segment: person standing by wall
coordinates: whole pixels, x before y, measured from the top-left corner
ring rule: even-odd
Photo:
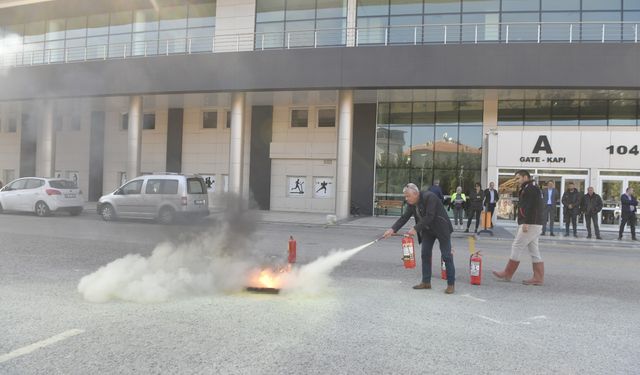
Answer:
[[[635,229],[636,221],[636,215],[638,202],[634,195],[634,189],[631,187],[627,187],[625,194],[622,194],[621,199],[621,203],[622,207],[621,212],[621,220],[618,240],[621,240],[624,230],[626,224],[628,223],[630,227],[632,238],[632,240],[637,241]]]
[[[593,220],[594,231],[597,239],[601,240],[598,221],[598,213],[602,210],[603,202],[601,198],[598,194],[594,193],[594,187],[589,187],[586,194],[582,197],[581,204],[580,203],[581,210],[585,217],[585,222],[587,229],[587,237],[588,239],[592,238],[591,229],[591,223]]]
[[[520,256],[527,249],[532,259],[533,277],[534,278],[522,281],[526,285],[542,285],[544,281],[544,264],[540,254],[538,242],[542,229],[544,203],[542,199],[542,195],[539,188],[532,183],[530,173],[525,170],[521,170],[515,173],[521,187],[519,191],[518,228],[516,236],[513,242],[510,258],[504,270],[500,272],[493,271],[493,275],[497,278],[503,281],[510,281],[518,267],[520,263]]]
[[[422,272],[422,282],[412,287],[414,289],[431,289],[432,259],[432,252],[436,239],[438,240],[442,258],[446,267],[447,283],[446,294],[453,294],[455,287],[455,270],[451,247],[451,234],[453,230],[451,223],[441,200],[430,191],[420,192],[415,184],[409,182],[402,191],[408,205],[403,215],[384,234],[384,239],[389,237],[403,227],[413,215],[416,225],[406,234],[410,236],[418,234],[418,240],[421,244]]]
[[[481,212],[482,212],[483,208],[484,192],[482,191],[480,183],[476,183],[474,192],[471,193],[468,198],[469,208],[469,216],[465,233],[468,233],[470,228],[471,223],[474,217],[476,221],[474,233],[477,233],[479,225]]]
[[[544,210],[543,217],[543,224],[542,235],[545,235],[546,232],[547,222],[549,223],[549,228],[550,236],[554,236],[553,228],[555,220],[556,215],[557,203],[559,199],[559,193],[557,189],[555,189],[555,183],[552,181],[547,181],[547,187],[543,191]]]
[[[450,207],[454,209],[454,222],[457,229],[462,229],[464,222],[463,214],[467,199],[466,194],[462,193],[462,189],[459,185],[456,189],[456,192],[451,194],[451,198]]]
[[[570,236],[569,227],[571,222],[573,230],[573,234],[577,239],[577,217],[580,211],[580,194],[575,187],[574,183],[569,183],[567,191],[563,194],[562,199],[562,203],[564,207],[565,233],[565,237]]]
[[[494,182],[489,182],[489,188],[484,191],[484,206],[486,211],[490,213],[490,217],[491,221],[485,226],[488,228],[493,228],[493,216],[497,202],[499,198],[498,193],[494,187]]]

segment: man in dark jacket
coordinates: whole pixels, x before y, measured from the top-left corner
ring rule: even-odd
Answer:
[[[632,187],[628,187],[625,193],[621,197],[621,221],[618,240],[621,240],[624,230],[626,224],[628,223],[630,227],[632,238],[633,241],[637,240],[636,235],[635,229],[636,221],[636,216],[638,201],[634,196],[634,190]]]
[[[413,215],[416,225],[406,234],[412,236],[418,234],[418,242],[422,244],[421,252],[422,262],[422,282],[412,288],[416,289],[431,289],[432,257],[432,251],[436,238],[439,243],[442,259],[445,263],[447,276],[447,286],[445,293],[450,294],[454,293],[455,275],[455,270],[451,248],[451,235],[453,228],[441,200],[430,191],[420,192],[415,184],[408,183],[403,190],[404,196],[408,205],[403,215],[395,222],[393,226],[384,233],[384,239],[399,231]]]
[[[542,194],[539,188],[532,183],[530,173],[525,170],[521,170],[515,173],[521,187],[519,191],[518,224],[518,230],[512,246],[510,258],[503,272],[492,271],[494,276],[503,281],[510,281],[520,263],[520,255],[527,249],[532,259],[533,269],[533,278],[522,282],[526,285],[542,285],[544,281],[544,265],[539,251],[538,240],[542,230],[543,214],[543,205]]]
[[[490,212],[491,216],[490,215],[491,221],[485,225],[488,228],[492,228],[493,226],[492,222],[495,209],[497,202],[499,198],[498,193],[494,187],[494,182],[489,182],[489,188],[484,191],[484,200],[483,204],[487,212]]]
[[[573,233],[574,237],[578,237],[577,234],[577,217],[580,212],[580,194],[575,187],[574,183],[569,183],[568,190],[563,194],[562,199],[562,203],[564,207],[565,231],[565,237],[569,235],[569,225],[571,222],[573,229]]]
[[[582,197],[581,204],[580,203],[581,210],[585,217],[585,221],[588,233],[587,238],[591,239],[591,222],[593,222],[596,238],[601,240],[598,221],[598,213],[602,210],[603,202],[601,198],[598,194],[594,193],[594,187],[589,187],[586,194]]]
[[[435,180],[433,184],[429,189],[429,191],[433,193],[443,202],[444,202],[444,196],[441,188],[439,185],[439,180]]]
[[[470,228],[471,223],[474,217],[476,221],[475,228],[475,233],[477,233],[479,225],[480,219],[480,215],[483,209],[484,194],[481,188],[480,183],[475,183],[475,191],[470,194],[468,198],[469,210],[469,215],[467,225],[465,232],[468,233]]]
[[[545,235],[546,231],[547,222],[549,223],[549,227],[550,235],[554,237],[554,233],[553,229],[556,215],[557,202],[559,201],[559,192],[555,187],[555,183],[552,181],[548,181],[546,188],[542,190],[543,194],[543,200],[545,209],[543,215],[543,224],[542,235]]]

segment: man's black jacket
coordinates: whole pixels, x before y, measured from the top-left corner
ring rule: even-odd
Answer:
[[[542,197],[542,193],[538,187],[534,185],[531,181],[526,181],[521,187],[519,192],[518,213],[518,217],[517,221],[520,226],[522,224],[543,225],[543,209],[544,203]]]
[[[442,202],[435,194],[429,191],[422,191],[419,200],[415,205],[408,205],[403,215],[393,224],[392,229],[396,232],[405,225],[412,216],[415,218],[416,224],[414,227],[418,236],[419,243],[424,235],[428,235],[440,238],[449,238],[453,231],[453,227]]]

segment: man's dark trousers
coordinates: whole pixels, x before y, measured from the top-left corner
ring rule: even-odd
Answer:
[[[600,237],[600,234],[598,221],[598,217],[597,213],[591,213],[593,214],[585,213],[585,221],[587,229],[588,236],[591,237],[591,221],[593,221],[593,224],[596,237]]]
[[[422,282],[427,283],[431,283],[432,265],[432,252],[436,239],[438,240],[441,252],[442,258],[445,264],[447,276],[447,285],[455,285],[455,270],[451,248],[451,238],[438,238],[432,235],[423,235],[421,251],[422,263]]]
[[[631,229],[632,239],[636,239],[636,230],[635,232],[636,219],[635,212],[631,212],[631,213],[622,214],[621,222],[619,232],[619,237],[621,238],[623,234],[626,224],[628,223]]]
[[[547,205],[544,209],[544,220],[543,225],[542,234],[546,234],[547,218],[548,220],[550,233],[553,234],[553,228],[555,220],[556,210],[556,209],[555,205]]]
[[[565,234],[568,236],[570,233],[570,223],[572,224],[573,232],[574,235],[577,235],[577,214],[576,214],[568,212],[567,211],[565,219],[566,225],[566,230]]]

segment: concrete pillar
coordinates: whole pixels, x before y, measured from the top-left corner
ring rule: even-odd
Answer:
[[[356,38],[357,16],[357,0],[348,0],[347,7],[347,26],[346,43],[347,47],[354,47],[356,44]]]
[[[127,139],[128,153],[126,173],[127,173],[127,180],[130,180],[140,175],[141,171],[141,155],[142,133],[143,107],[143,100],[142,96],[132,96],[130,99],[130,106],[128,114],[128,134]]]
[[[338,132],[337,159],[336,188],[336,215],[339,220],[348,218],[350,214],[351,198],[351,191],[350,187],[351,179],[352,153],[353,121],[353,112],[354,108],[353,101],[353,90],[341,90],[339,93],[339,109]]]
[[[483,146],[482,161],[481,182],[482,186],[488,187],[488,183],[493,180],[497,186],[497,174],[493,173],[489,173],[489,161],[488,163],[489,156],[488,152],[490,152],[488,140],[486,134],[497,129],[498,119],[498,105],[497,90],[486,90],[485,92],[483,110]]]
[[[243,176],[244,135],[244,116],[246,93],[233,93],[231,101],[231,128],[229,178],[229,192],[242,196]]]
[[[53,177],[55,173],[56,134],[56,130],[54,126],[54,108],[52,100],[48,100],[44,104],[42,115],[42,125],[39,129],[37,143],[37,152],[38,158],[36,170],[36,175],[43,177]]]

